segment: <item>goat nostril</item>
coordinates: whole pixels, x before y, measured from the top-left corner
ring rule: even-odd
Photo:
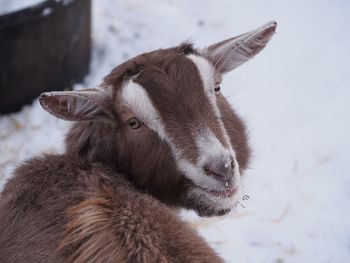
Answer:
[[[214,177],[219,178],[217,177],[222,177],[217,171],[209,166],[204,166],[203,169],[205,174],[210,177]]]
[[[211,165],[205,165],[203,168],[204,173],[208,176],[211,177],[215,178],[216,180],[225,181],[226,181],[228,177],[228,173],[229,169],[223,167],[218,167]]]
[[[202,167],[204,174],[208,176],[208,177],[212,177],[220,181],[225,181],[225,182],[231,178],[232,178],[236,164],[234,159],[233,158],[225,161],[221,160],[211,160],[204,165]]]
[[[233,170],[235,168],[235,164],[233,160],[231,160],[230,164],[230,168]]]
[[[213,175],[213,173],[208,166],[204,166],[203,169],[206,175],[211,176]]]

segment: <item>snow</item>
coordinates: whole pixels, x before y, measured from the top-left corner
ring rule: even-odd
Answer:
[[[42,2],[44,2],[44,0],[1,0],[0,5],[0,15],[11,13],[28,7],[33,6]]]
[[[85,86],[95,86],[115,66],[134,55],[162,47],[173,46],[190,38],[200,47],[243,33],[272,20],[278,21],[278,31],[267,48],[251,61],[225,76],[222,91],[247,122],[254,151],[254,160],[249,171],[245,175],[241,204],[236,211],[222,218],[205,219],[188,212],[182,214],[199,231],[227,262],[331,262],[335,263],[350,262],[350,117],[350,44],[349,25],[350,2],[345,0],[280,1],[276,0],[264,1],[254,0],[247,2],[222,0],[212,1],[206,0],[178,1],[94,0],[93,53],[91,72],[86,78]],[[61,152],[63,136],[70,124],[56,119],[43,111],[37,101],[18,113],[0,117],[0,184],[4,184],[13,169],[13,164],[42,152]]]
[[[53,11],[52,8],[50,8],[46,7],[42,12],[42,15],[45,16],[50,15],[52,12]]]

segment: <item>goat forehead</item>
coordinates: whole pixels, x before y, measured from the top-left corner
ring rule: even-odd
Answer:
[[[197,164],[200,160],[209,156],[209,152],[215,149],[222,152],[232,148],[230,145],[226,131],[220,119],[220,113],[216,104],[216,100],[213,88],[214,78],[214,72],[213,68],[204,58],[194,55],[188,55],[165,68],[161,68],[157,66],[150,66],[146,67],[137,75],[133,77],[123,85],[121,94],[122,102],[125,105],[132,111],[134,115],[146,123],[148,127],[156,132],[162,140],[168,143],[177,160],[184,158],[193,164]],[[208,152],[207,148],[212,150]]]
[[[216,105],[216,101],[214,91],[214,73],[213,66],[205,59],[196,55],[186,55],[173,60],[164,67],[149,65],[143,69],[140,73],[127,82],[122,89],[122,98],[132,111],[137,116],[153,128],[162,126],[162,129],[167,129],[170,136],[190,139],[191,136],[184,133],[185,128],[188,134],[198,135],[202,131],[209,128],[225,144],[222,132],[218,127],[222,126],[219,122],[220,113]],[[157,125],[154,123],[162,123]]]
[[[214,88],[215,80],[215,71],[213,66],[204,58],[200,56],[192,54],[188,55],[187,54],[187,58],[193,62],[197,68],[200,77],[203,84],[203,87],[206,92],[214,93],[213,86]]]
[[[192,121],[203,116],[211,111],[211,105],[205,93],[202,78],[196,64],[186,56],[182,56],[172,60],[161,67],[151,66],[147,67],[135,78],[135,82],[139,83],[147,92],[153,103],[165,120],[169,118],[174,119],[174,118],[188,116]],[[213,80],[212,78],[208,77],[208,82]],[[181,121],[183,122],[186,120],[182,118]],[[210,70],[208,66],[208,75]]]
[[[184,129],[191,128],[194,134],[196,128],[195,121],[199,115],[209,116],[205,112],[210,112],[209,103],[204,103],[205,99],[203,91],[201,87],[199,75],[196,79],[191,73],[186,77],[178,78],[179,71],[173,70],[169,75],[162,70],[156,67],[149,67],[144,69],[141,73],[124,83],[121,89],[120,94],[122,109],[125,105],[128,111],[132,111],[132,114],[139,118],[153,130],[157,132],[161,138],[169,137],[187,139],[186,144],[194,144],[194,141],[190,141],[191,137],[190,134],[183,133]],[[199,106],[193,107],[196,100],[201,102]],[[195,69],[191,63],[192,70]],[[190,72],[185,69],[184,72]],[[191,84],[196,83],[196,85]]]

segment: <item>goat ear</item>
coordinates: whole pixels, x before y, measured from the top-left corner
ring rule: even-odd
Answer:
[[[219,72],[223,74],[230,71],[239,66],[253,57],[261,51],[266,45],[271,38],[276,29],[277,23],[273,21],[266,24],[254,30],[244,34],[228,39],[205,48],[200,51],[201,55],[202,55],[211,61],[215,67]]]
[[[39,98],[39,102],[43,108],[55,116],[62,119],[73,121],[104,119],[110,119],[114,117],[114,113],[112,100],[107,90],[103,90],[98,88],[88,89],[77,91],[46,92],[41,94]]]

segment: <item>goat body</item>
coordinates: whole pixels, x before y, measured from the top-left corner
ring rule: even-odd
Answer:
[[[47,155],[42,157],[33,159],[20,166],[15,172],[16,176],[8,183],[1,196],[0,237],[0,262],[156,262],[222,262],[203,240],[189,227],[178,219],[170,209],[154,198],[137,190],[120,174],[99,164],[87,164],[73,156],[65,155]]]

